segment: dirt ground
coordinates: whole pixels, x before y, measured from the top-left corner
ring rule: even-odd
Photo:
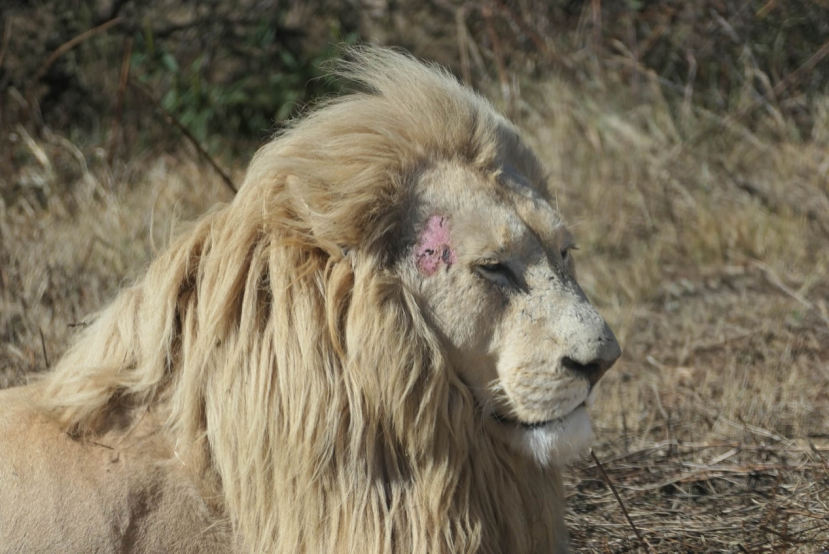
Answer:
[[[596,430],[595,458],[587,456],[568,471],[568,522],[576,552],[824,552],[829,546],[829,230],[829,120],[815,122],[815,141],[784,141],[786,122],[769,116],[770,140],[761,128],[747,129],[738,118],[719,118],[693,109],[681,118],[673,117],[656,90],[620,91],[613,82],[587,92],[557,80],[525,83],[516,119],[550,171],[550,184],[576,238],[579,281],[619,336],[625,355],[603,381],[601,396],[593,410]],[[14,163],[6,172],[8,187],[0,197],[0,387],[19,384],[55,363],[78,326],[140,272],[170,237],[177,221],[191,219],[232,196],[220,178],[186,146],[176,155],[141,154],[108,166],[105,153],[53,133],[34,139],[21,127],[14,130]],[[240,183],[244,168],[238,166],[231,174]]]

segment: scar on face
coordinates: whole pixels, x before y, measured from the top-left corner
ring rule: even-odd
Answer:
[[[431,276],[442,267],[449,268],[457,262],[455,251],[451,248],[448,217],[433,215],[428,220],[424,228],[420,233],[417,247],[414,253],[417,267],[423,275]]]

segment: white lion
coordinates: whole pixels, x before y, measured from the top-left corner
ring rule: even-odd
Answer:
[[[146,275],[99,314],[42,382],[0,393],[0,552],[297,552],[506,553],[567,551],[560,466],[584,448],[591,437],[585,406],[596,382],[621,354],[615,337],[576,283],[572,256],[573,240],[550,202],[542,168],[515,130],[484,101],[443,72],[387,50],[363,48],[340,71],[367,90],[333,100],[296,123],[256,154],[237,198],[203,217],[152,263]]]

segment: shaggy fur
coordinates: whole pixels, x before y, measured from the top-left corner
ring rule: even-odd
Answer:
[[[153,262],[145,276],[118,296],[80,336],[50,376],[24,393],[7,390],[0,425],[0,458],[3,444],[17,443],[16,463],[37,454],[9,434],[23,428],[68,443],[49,451],[57,461],[37,471],[60,474],[60,448],[125,456],[121,494],[128,499],[145,490],[144,510],[154,511],[158,500],[185,493],[155,518],[177,521],[173,530],[149,522],[139,540],[108,548],[112,551],[200,550],[268,553],[373,552],[428,553],[455,552],[506,553],[567,551],[560,469],[519,455],[481,429],[481,408],[450,362],[441,337],[415,292],[403,285],[397,268],[418,243],[409,215],[417,203],[413,185],[423,170],[437,163],[461,164],[482,175],[495,176],[506,163],[542,195],[547,195],[540,166],[509,124],[486,103],[441,71],[387,50],[355,50],[341,73],[367,90],[333,100],[299,121],[257,153],[236,199],[200,219]],[[112,460],[79,461],[65,479],[71,481],[84,472],[101,472]],[[100,533],[100,523],[87,523],[84,509],[62,505],[63,517]],[[147,543],[154,532],[166,534],[180,546]],[[34,504],[49,494],[31,484]],[[0,459],[0,469],[9,481],[8,461]],[[149,483],[130,484],[136,472]],[[11,513],[0,508],[0,526]],[[10,498],[0,491],[0,507]]]

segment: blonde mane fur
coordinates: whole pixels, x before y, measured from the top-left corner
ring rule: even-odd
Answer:
[[[566,549],[560,471],[516,455],[481,431],[475,400],[452,368],[439,337],[412,292],[402,286],[394,265],[414,238],[404,224],[413,199],[411,183],[426,164],[444,160],[459,162],[493,175],[506,160],[533,184],[543,182],[540,166],[513,129],[491,106],[444,72],[390,51],[367,48],[353,51],[340,73],[363,90],[330,101],[298,121],[255,155],[237,198],[200,219],[151,264],[145,276],[118,296],[81,335],[44,383],[39,406],[77,437],[106,432],[115,412],[144,410],[156,414],[174,446],[175,461],[187,467],[217,517],[229,519],[239,549],[251,552],[398,552],[402,553],[559,551]]]

